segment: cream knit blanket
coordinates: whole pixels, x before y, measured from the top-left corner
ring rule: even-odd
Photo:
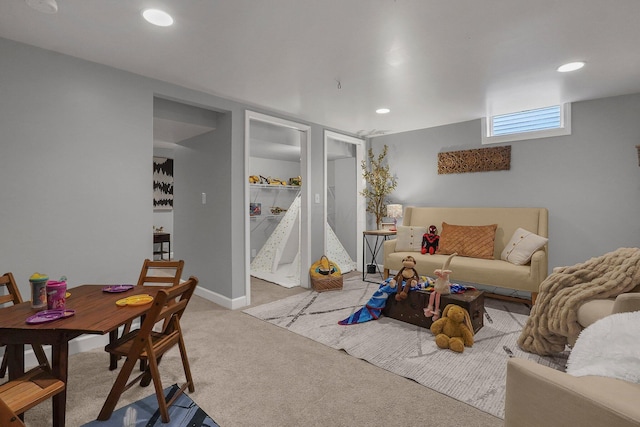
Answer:
[[[541,355],[549,355],[564,351],[569,337],[577,337],[582,329],[577,322],[577,312],[580,305],[590,300],[610,298],[630,290],[640,283],[640,248],[621,248],[604,255],[570,267],[557,267],[540,285],[540,292],[517,344],[525,351]]]

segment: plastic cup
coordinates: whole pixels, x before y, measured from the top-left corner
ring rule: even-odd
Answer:
[[[66,282],[64,281],[48,281],[46,285],[47,303],[47,308],[51,310],[53,309],[64,310],[65,306]]]
[[[42,309],[47,307],[47,292],[46,287],[49,277],[47,276],[40,276],[37,278],[31,278],[29,279],[31,286],[31,307],[35,309]]]

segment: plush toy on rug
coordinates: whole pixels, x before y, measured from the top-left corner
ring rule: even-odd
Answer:
[[[398,290],[395,297],[396,301],[401,301],[407,298],[411,287],[415,287],[418,283],[420,279],[418,274],[415,269],[416,261],[413,256],[406,256],[402,261],[403,266],[398,273],[389,283],[393,289],[398,284]]]
[[[453,351],[462,353],[465,346],[472,347],[474,342],[474,337],[473,328],[468,311],[462,307],[454,304],[448,304],[444,309],[442,317],[431,324],[430,330],[435,336],[436,345],[440,348],[445,349],[449,348]]]
[[[437,229],[435,225],[431,225],[429,228],[429,232],[424,234],[423,237],[421,249],[421,253],[424,254],[428,253],[432,255],[437,251],[440,237],[437,233]]]
[[[447,295],[451,293],[451,284],[449,280],[449,276],[452,272],[448,267],[452,258],[458,254],[453,252],[445,261],[442,269],[436,269],[434,272],[437,278],[434,284],[434,289],[431,294],[429,300],[428,307],[424,309],[424,313],[425,317],[432,317],[435,322],[440,316],[440,298],[442,294]]]

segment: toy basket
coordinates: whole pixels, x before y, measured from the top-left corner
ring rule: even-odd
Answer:
[[[333,262],[329,261],[327,257],[324,255],[311,266],[309,271],[311,283],[313,290],[317,292],[322,292],[332,290],[341,290],[343,287],[343,278],[339,267]]]

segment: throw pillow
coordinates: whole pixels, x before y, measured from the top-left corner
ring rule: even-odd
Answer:
[[[533,254],[547,243],[548,239],[521,228],[518,228],[514,233],[510,240],[501,254],[501,259],[516,265],[524,265],[529,262]]]
[[[412,251],[419,252],[421,249],[423,235],[427,232],[427,226],[398,226],[396,234],[397,238],[396,247],[395,251],[401,252]]]
[[[640,333],[640,311],[611,314],[599,320],[582,330],[568,358],[566,372],[574,376],[583,376],[592,375],[609,377],[640,384],[640,360],[638,356],[640,349],[640,344],[637,338]]]
[[[495,233],[497,228],[497,224],[486,225],[482,226],[469,226],[453,225],[443,222],[442,227],[437,254],[449,254],[456,253],[461,256],[486,259],[493,259]]]

